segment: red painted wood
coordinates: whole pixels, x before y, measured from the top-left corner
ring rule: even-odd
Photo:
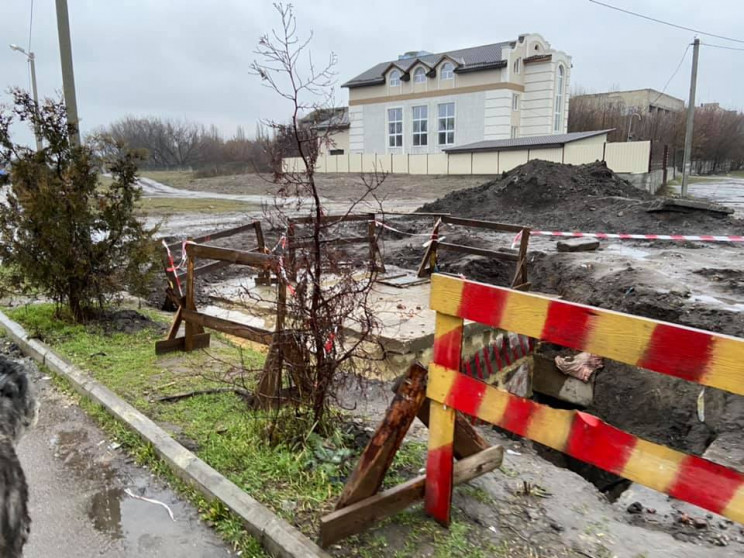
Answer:
[[[446,406],[456,408],[465,414],[473,416],[477,414],[483,395],[487,388],[486,384],[470,377],[458,373],[454,382],[444,403]]]
[[[426,471],[425,508],[426,512],[439,522],[448,526],[450,522],[450,506],[452,487],[453,446],[450,444],[428,452],[427,466]]]
[[[500,426],[521,436],[525,436],[533,413],[537,410],[536,404],[528,400],[511,394],[504,416],[499,425]]]
[[[460,317],[489,325],[493,327],[499,327],[506,301],[509,295],[510,291],[506,290],[496,289],[492,286],[471,282],[466,282],[463,288],[460,305],[458,313]]]
[[[660,324],[655,327],[643,357],[638,364],[638,366],[678,377],[693,382],[697,382],[704,376],[711,354],[714,342],[714,336],[701,332],[688,330],[665,324]]]
[[[459,370],[460,366],[462,339],[462,327],[458,327],[441,336],[435,338],[433,352],[433,362],[447,367],[453,369]]]
[[[552,301],[549,306],[546,320],[542,331],[541,338],[557,344],[578,349],[583,349],[587,336],[589,323],[592,313],[592,309],[588,307],[570,305],[559,301]]]
[[[738,472],[695,456],[687,456],[680,465],[679,472],[669,492],[671,496],[691,503],[717,513],[721,513],[739,488],[744,484],[744,475]]]
[[[565,453],[610,472],[617,474],[621,474],[637,442],[637,438],[630,434],[605,423],[595,416],[576,411],[566,446]]]

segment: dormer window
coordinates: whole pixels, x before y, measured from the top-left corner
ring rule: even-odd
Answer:
[[[451,62],[447,62],[441,67],[440,78],[442,80],[449,80],[454,78],[454,66]]]
[[[397,87],[400,86],[400,79],[401,75],[399,71],[398,70],[394,70],[390,73],[389,78],[389,86],[393,87]]]
[[[418,67],[414,72],[414,83],[424,83],[426,80],[426,73],[423,67]]]

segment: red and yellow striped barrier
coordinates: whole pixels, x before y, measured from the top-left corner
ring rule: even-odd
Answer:
[[[428,396],[431,400],[430,435],[426,485],[426,511],[441,523],[449,524],[452,483],[452,440],[456,410],[538,442],[608,471],[740,522],[744,523],[744,475],[738,471],[646,441],[609,425],[594,416],[581,412],[554,409],[502,391],[459,372],[463,321],[467,319],[706,385],[744,395],[744,340],[727,336],[445,276],[435,274],[432,278],[431,305],[437,313],[433,361],[429,369]]]

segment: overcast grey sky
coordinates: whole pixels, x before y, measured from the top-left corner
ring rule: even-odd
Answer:
[[[232,135],[239,124],[251,135],[259,118],[285,119],[289,106],[271,93],[248,70],[259,35],[277,26],[278,19],[269,0],[69,0],[69,6],[79,111],[84,132],[129,114],[183,117],[218,126],[225,135]],[[323,59],[332,51],[338,55],[338,84],[372,66],[409,50],[441,51],[513,39],[525,32],[539,32],[555,47],[573,56],[572,86],[593,92],[650,87],[661,90],[679,62],[694,34],[628,16],[583,0],[377,0],[364,2],[349,0],[299,0],[294,3],[301,32],[314,31],[312,50],[316,59]],[[744,0],[604,0],[617,6],[713,33],[744,39]],[[744,52],[705,47],[701,48],[698,93],[698,102],[716,101],[729,108],[744,109]],[[22,55],[7,48],[8,42],[27,47],[31,0],[0,0],[0,99],[6,103],[8,86],[28,86],[27,66]],[[44,97],[62,89],[54,0],[35,0],[31,49],[36,53],[39,90]],[[687,99],[692,49],[667,90],[670,94]],[[744,44],[703,37],[702,41],[744,48]],[[337,104],[345,104],[349,96],[340,87],[336,93]]]

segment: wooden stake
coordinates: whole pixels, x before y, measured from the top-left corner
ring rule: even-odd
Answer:
[[[420,476],[402,484],[336,511],[321,518],[320,527],[320,545],[326,547],[344,538],[366,529],[373,523],[403,510],[424,497],[425,476]],[[453,473],[453,484],[461,484],[499,467],[503,459],[503,447],[495,446],[455,463]]]
[[[425,399],[427,369],[418,363],[413,363],[410,368],[395,397],[388,408],[386,414],[362,454],[358,463],[347,482],[336,506],[339,509],[374,495],[382,485],[386,473],[392,463],[394,457]]]

